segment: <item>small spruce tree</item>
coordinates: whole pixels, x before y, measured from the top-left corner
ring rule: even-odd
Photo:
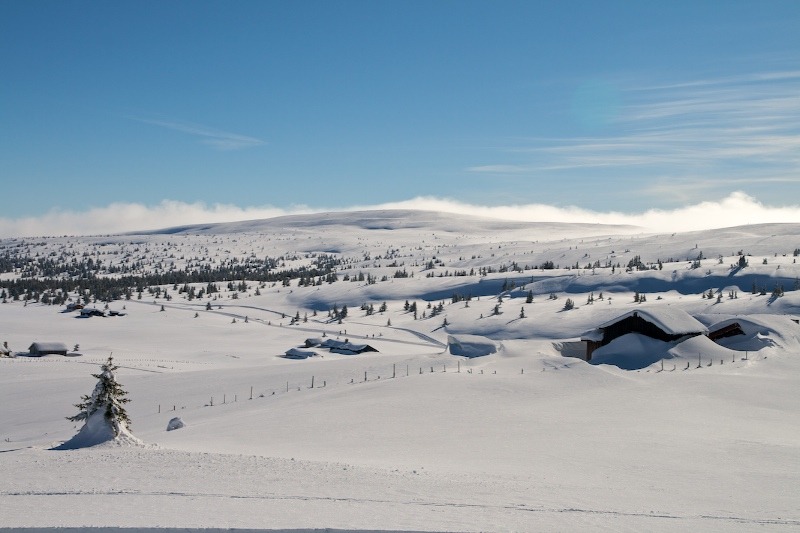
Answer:
[[[101,367],[101,372],[97,374],[92,374],[98,381],[91,396],[84,395],[81,402],[74,406],[80,410],[76,415],[66,418],[72,422],[85,421],[85,427],[97,421],[101,415],[106,427],[111,430],[114,438],[128,432],[131,422],[124,407],[130,400],[126,397],[127,393],[116,380],[114,373],[119,367],[113,363],[113,359],[110,355],[108,359]]]

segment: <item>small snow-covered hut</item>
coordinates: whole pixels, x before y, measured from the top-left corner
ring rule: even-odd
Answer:
[[[630,333],[638,333],[654,339],[667,342],[686,337],[708,334],[708,329],[699,321],[681,309],[665,306],[642,309],[632,310],[585,333],[581,336],[581,340],[586,342],[586,361],[591,360],[592,353],[600,347],[623,335]]]
[[[320,346],[325,342],[325,339],[319,338],[309,338],[304,341],[304,346],[307,348],[315,347]]]
[[[29,348],[29,354],[33,356],[42,356],[50,354],[63,355],[67,355],[68,349],[64,343],[56,342],[33,342]]]
[[[348,341],[342,341],[331,339],[327,339],[319,345],[320,347],[329,349],[330,353],[336,353],[344,355],[353,355],[368,352],[378,352],[378,350],[367,344],[353,344]]]
[[[310,350],[304,350],[296,348],[291,348],[285,352],[284,357],[290,359],[305,359],[309,357],[313,357],[318,355],[317,352]]]

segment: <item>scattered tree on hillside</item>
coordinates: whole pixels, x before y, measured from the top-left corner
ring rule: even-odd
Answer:
[[[102,422],[113,432],[113,436],[116,437],[130,429],[131,422],[123,405],[131,401],[125,397],[127,393],[116,380],[114,373],[119,367],[113,363],[113,359],[110,355],[108,359],[101,367],[101,372],[97,374],[92,374],[98,381],[91,396],[83,395],[81,403],[74,405],[80,410],[77,414],[66,419],[74,422],[84,421],[86,426]]]
[[[574,303],[572,299],[568,298],[566,299],[563,310],[570,310],[574,308]]]

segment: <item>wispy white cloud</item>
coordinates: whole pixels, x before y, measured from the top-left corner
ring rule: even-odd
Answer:
[[[82,211],[55,209],[41,216],[12,219],[8,218],[0,218],[0,236],[87,235],[107,234],[158,229],[183,225],[224,222],[268,218],[289,214],[313,212],[314,210],[301,206],[282,209],[269,206],[259,207],[243,207],[227,204],[219,204],[209,205],[201,202],[191,203],[169,200],[165,200],[155,205],[146,205],[138,203],[113,203],[107,206],[97,207]]]
[[[679,181],[700,176],[705,184],[729,184],[724,190],[730,190],[730,183],[757,183],[765,175],[779,177],[786,183],[800,184],[800,71],[775,71],[715,79],[693,80],[676,84],[634,88],[624,91],[625,102],[613,124],[613,134],[567,138],[538,138],[523,140],[498,151],[498,161],[466,168],[470,172],[556,177],[568,172],[570,176],[591,178],[601,173],[640,177],[642,196],[663,192],[649,183],[655,178],[668,175]]]
[[[700,202],[671,210],[653,209],[630,213],[594,211],[572,206],[562,207],[543,204],[527,204],[492,206],[476,205],[445,198],[419,197],[403,201],[341,208],[313,208],[306,206],[295,206],[285,209],[270,206],[243,207],[227,204],[186,203],[166,200],[151,206],[134,203],[116,203],[103,207],[93,208],[83,212],[55,210],[39,217],[0,218],[0,237],[58,235],[94,235],[151,230],[184,225],[251,220],[294,214],[336,211],[403,209],[424,210],[518,221],[617,224],[639,226],[645,231],[686,231],[770,222],[783,223],[797,223],[800,219],[800,203],[780,206],[767,205],[742,192],[735,192],[720,200]]]
[[[200,138],[200,143],[207,145],[218,150],[227,151],[237,150],[254,147],[265,144],[263,140],[253,137],[228,132],[195,123],[155,119],[150,119],[135,117],[129,117],[133,120],[188,134]]]
[[[534,167],[522,165],[488,165],[469,167],[467,170],[471,172],[482,173],[507,174],[522,173],[530,172]]]

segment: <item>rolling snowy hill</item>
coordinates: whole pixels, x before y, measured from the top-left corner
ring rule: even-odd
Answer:
[[[618,530],[792,531],[800,527],[800,400],[800,289],[800,224],[776,224],[654,236],[632,227],[511,222],[413,211],[310,214],[242,223],[190,226],[130,235],[0,240],[1,339],[17,357],[0,357],[0,528],[70,527],[308,529],[458,531]],[[68,451],[52,450],[80,429],[64,419],[96,382],[91,375],[111,352],[120,367],[117,377],[129,393],[133,432],[145,447],[114,443]],[[703,336],[664,343],[632,332],[606,345],[597,360],[584,362],[580,335],[631,310],[664,307],[684,310],[708,327],[738,323],[743,333],[715,342]],[[299,360],[280,357],[313,337],[370,345],[379,351],[346,356],[316,347],[317,356]],[[72,348],[70,356],[28,357],[27,348],[33,341],[59,341]],[[477,357],[455,356],[447,349],[448,337],[479,346],[495,346],[494,353]],[[81,318],[63,305],[72,302],[122,312],[124,316]],[[176,415],[186,423],[180,430],[165,431]],[[106,302],[99,293],[119,289],[119,297]]]

